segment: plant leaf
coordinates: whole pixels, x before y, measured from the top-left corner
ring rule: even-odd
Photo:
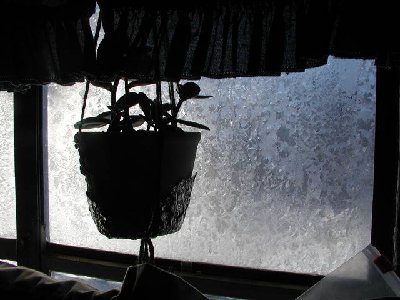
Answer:
[[[113,112],[111,111],[108,111],[104,112],[100,114],[97,116],[95,117],[98,118],[102,118],[110,120],[112,119],[112,116]]]
[[[138,80],[135,80],[131,81],[128,85],[128,89],[130,89],[134,87],[150,85],[150,84],[154,84],[156,82],[154,81],[144,81]]]
[[[119,111],[123,111],[124,109],[129,108],[136,105],[140,102],[142,98],[147,98],[147,96],[143,93],[141,93],[129,92],[119,98],[117,102],[115,103],[114,108]]]
[[[144,114],[146,118],[150,120],[152,117],[151,110],[152,112],[153,101],[146,96],[139,99],[139,105]],[[146,122],[148,122],[147,119]]]
[[[145,121],[145,120],[144,116],[140,115],[136,115],[134,116],[130,116],[130,121],[133,127],[138,127],[142,125]]]
[[[213,97],[213,96],[198,95],[198,96],[192,98],[197,99],[205,99]]]
[[[200,92],[200,86],[193,82],[188,82],[182,85],[178,84],[178,88],[177,90],[179,95],[180,101],[184,101],[188,99],[193,98],[198,96]]]
[[[180,119],[176,119],[177,123],[183,124],[184,125],[193,127],[201,129],[210,130],[207,126],[194,122],[190,121],[188,121]]]
[[[89,117],[75,123],[74,126],[75,129],[79,129],[80,125],[83,126],[80,128],[84,129],[88,129],[99,128],[107,125],[111,123],[111,122],[109,119],[96,117]]]

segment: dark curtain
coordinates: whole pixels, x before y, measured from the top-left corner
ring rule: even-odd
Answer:
[[[346,0],[300,0],[202,1],[194,0],[184,4],[174,1],[156,5],[154,1],[98,0],[100,7],[105,36],[99,47],[98,56],[99,78],[103,80],[111,80],[118,76],[133,78],[170,80],[205,77],[218,78],[249,76],[278,75],[282,72],[296,72],[325,64],[329,55],[346,58],[379,59],[379,64],[390,65],[394,63],[393,52],[398,48],[398,35],[400,26],[393,5],[378,5],[368,1]]]
[[[399,64],[399,22],[394,5],[388,1],[375,2],[356,0],[238,0],[234,1],[214,0],[192,0],[182,4],[176,0],[164,2],[153,0],[98,0],[105,36],[99,45],[97,61],[93,35],[88,21],[95,8],[95,0],[2,0],[0,4],[0,89],[13,90],[24,87],[29,84],[45,84],[51,82],[69,84],[86,79],[108,81],[122,76],[134,79],[166,80],[193,79],[204,77],[219,78],[247,76],[279,75],[283,72],[296,72],[325,64],[329,55],[347,58],[377,59],[377,64],[388,66]]]
[[[59,0],[55,1],[43,0],[30,1],[26,0],[2,0],[0,4],[0,90],[14,91],[26,88],[30,84],[45,84],[51,82],[63,84],[72,84],[78,81],[83,81],[85,74],[93,73],[95,61],[95,50],[91,30],[89,24],[89,18],[95,8],[95,2],[90,0]]]

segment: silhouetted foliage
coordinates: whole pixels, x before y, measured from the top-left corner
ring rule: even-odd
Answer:
[[[184,103],[190,99],[204,99],[212,97],[200,95],[200,86],[193,82],[187,82],[183,84],[176,82],[169,82],[169,103],[162,103],[161,96],[161,82],[146,82],[138,80],[133,80],[129,82],[125,79],[125,94],[116,101],[116,96],[119,80],[117,80],[113,83],[105,82],[92,82],[93,85],[104,88],[111,93],[111,105],[108,106],[108,110],[94,117],[88,117],[74,124],[75,129],[90,129],[108,126],[107,132],[131,132],[145,123],[147,124],[147,130],[152,130],[156,131],[165,130],[183,130],[177,126],[180,124],[201,129],[210,130],[207,126],[201,124],[193,121],[185,120],[178,118],[179,111]],[[131,91],[132,88],[155,84],[157,89],[157,95],[156,99],[150,99],[144,92],[135,92]],[[136,106],[140,107],[141,113],[131,114],[130,108]],[[177,93],[177,99],[175,99],[175,90]]]

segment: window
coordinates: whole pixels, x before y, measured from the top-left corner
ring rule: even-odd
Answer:
[[[0,237],[5,238],[16,238],[16,224],[15,220],[16,216],[15,201],[15,186],[14,163],[14,122],[12,93],[0,92],[0,159]]]
[[[203,94],[212,95],[211,99],[201,100],[184,110],[183,115],[208,125],[212,131],[203,132],[194,171],[198,172],[192,197],[183,227],[178,233],[154,239],[156,257],[258,269],[317,274],[327,274],[370,243],[375,113],[375,67],[372,61],[330,59],[328,65],[301,73],[262,78],[244,78],[217,80],[203,79],[199,82]],[[49,199],[50,242],[134,254],[138,253],[139,245],[137,241],[107,239],[98,232],[90,216],[85,196],[86,183],[79,171],[79,158],[73,142],[73,124],[79,120],[84,84],[78,84],[68,87],[50,85],[48,92]],[[108,93],[91,86],[86,116],[96,115],[109,104]]]
[[[201,79],[202,92],[214,97],[183,108],[185,117],[210,125],[211,132],[203,132],[195,168],[198,173],[191,201],[183,227],[178,233],[154,239],[158,266],[175,272],[207,294],[259,299],[280,295],[292,299],[322,277],[313,274],[326,274],[370,242],[375,119],[375,67],[372,61],[340,60],[331,58],[328,65],[301,73],[262,78],[244,78],[217,80]],[[79,170],[78,155],[73,143],[73,124],[79,119],[84,86],[77,84],[66,87],[52,85],[43,90],[47,95],[47,101],[43,100],[40,88],[36,87],[32,93],[16,95],[13,108],[11,94],[2,93],[1,111],[3,129],[0,155],[8,160],[0,161],[3,178],[0,203],[3,214],[0,220],[0,257],[24,263],[33,259],[39,269],[121,281],[127,265],[133,264],[139,245],[135,241],[109,240],[98,233],[88,211],[85,196],[85,181]],[[99,88],[91,88],[86,115],[94,115],[107,104],[104,93]],[[24,140],[31,149],[43,144],[43,150],[33,155],[22,147],[13,146],[13,109],[15,114],[15,133],[18,141]],[[32,239],[15,234],[15,227],[30,231]],[[30,136],[42,131],[43,137],[25,139],[21,129],[31,132]],[[30,172],[40,165],[42,154],[44,158],[43,176]],[[15,151],[18,186],[14,187],[13,147]],[[21,211],[26,215],[35,216],[34,226],[19,215]],[[48,140],[39,121],[48,122]],[[24,192],[23,197],[15,196],[15,190]],[[15,201],[26,206],[15,209]],[[45,225],[51,231],[47,239]],[[46,199],[48,181],[49,207]],[[15,237],[20,248],[16,252]],[[46,177],[46,161],[49,173]],[[27,169],[25,159],[30,163]]]

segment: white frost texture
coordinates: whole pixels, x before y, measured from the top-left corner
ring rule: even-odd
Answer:
[[[14,156],[14,123],[13,100],[13,93],[0,92],[0,171],[0,237],[7,238],[16,238],[16,212],[15,189]]]
[[[184,224],[179,232],[154,239],[156,257],[292,272],[327,274],[370,243],[375,115],[375,67],[372,61],[330,59],[328,65],[298,73],[272,77],[239,78],[218,80],[205,78],[197,82],[201,86],[203,95],[213,95],[211,99],[191,100],[182,107],[181,118],[195,121],[208,125],[211,130],[202,132],[195,167],[197,177]],[[50,223],[51,242],[138,254],[139,241],[107,239],[98,232],[90,215],[85,194],[87,185],[79,170],[79,157],[73,141],[74,130],[73,125],[80,117],[84,83],[68,87],[50,85],[48,99]],[[109,105],[109,93],[92,87],[89,94],[86,116],[95,116]],[[148,87],[145,91],[154,94]]]

